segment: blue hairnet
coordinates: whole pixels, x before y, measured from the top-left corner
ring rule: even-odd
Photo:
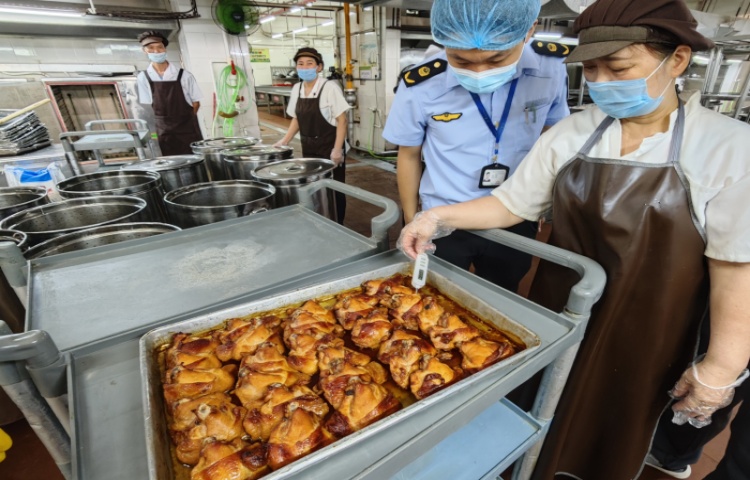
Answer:
[[[540,0],[435,0],[431,12],[431,26],[434,40],[448,48],[467,50],[473,49],[490,50],[506,50],[521,42],[537,18],[541,8]]]

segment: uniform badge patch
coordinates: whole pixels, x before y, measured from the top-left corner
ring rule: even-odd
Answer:
[[[447,67],[447,62],[439,59],[430,63],[421,65],[413,68],[405,72],[402,77],[407,87],[410,87],[416,85],[437,75],[446,71]]]
[[[532,43],[532,47],[535,52],[541,55],[557,57],[567,57],[571,51],[568,45],[560,43],[539,41],[535,39]]]
[[[446,113],[448,112],[441,114],[432,116],[433,120],[443,122],[450,122],[459,119],[462,115],[462,113]]]

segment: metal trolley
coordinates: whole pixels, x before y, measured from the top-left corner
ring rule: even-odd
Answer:
[[[448,463],[464,461],[460,478],[494,478],[542,438],[560,395],[591,310],[604,288],[605,276],[600,266],[587,258],[502,231],[477,232],[477,234],[577,270],[582,277],[571,292],[564,312],[551,312],[436,258],[432,263],[431,274],[446,280],[534,332],[540,339],[538,347],[525,356],[460,389],[457,393],[445,390],[399,421],[383,420],[273,474],[273,478],[323,479],[444,478],[451,475]],[[118,329],[107,338],[86,336],[78,341],[62,327],[49,334],[67,351],[60,362],[66,373],[67,384],[61,388],[69,393],[71,477],[79,479],[118,479],[147,478],[155,472],[146,460],[156,448],[147,442],[147,426],[153,413],[144,405],[139,339],[148,330],[168,332],[173,324],[185,325],[255,308],[281,296],[309,295],[339,285],[342,279],[357,281],[363,275],[408,269],[407,259],[397,250],[370,256],[377,248],[372,249],[336,261],[317,255],[325,266],[313,274],[289,277],[248,293],[194,308],[187,308],[169,317],[150,318]],[[66,269],[84,274],[87,267],[105,259],[117,265],[118,249],[114,245],[87,255],[65,254],[29,265],[30,299],[35,300],[35,283],[43,282],[44,272]],[[544,385],[533,412],[523,412],[502,398],[510,391],[546,367]],[[171,250],[145,240],[119,247],[152,259]],[[150,296],[185,301],[173,285],[166,283]],[[290,253],[278,245],[267,263],[277,266],[291,262]],[[309,213],[289,207],[257,216],[256,224],[276,213],[294,212],[300,221]],[[131,318],[142,314],[145,301],[129,304]],[[49,329],[53,322],[30,321],[28,328]],[[493,431],[491,452],[478,432]],[[533,452],[518,474],[521,479],[533,466]],[[5,360],[7,340],[18,335],[0,338],[0,359]],[[338,226],[320,217],[316,223],[343,233]],[[152,268],[167,268],[176,260],[171,256]],[[35,377],[32,387],[42,382],[46,391],[51,379]],[[306,236],[312,233],[296,223],[297,236]],[[29,372],[38,361],[38,355],[26,361]],[[190,230],[160,237],[183,238]],[[244,222],[222,222],[229,228]],[[309,257],[316,250],[308,248],[303,252]],[[29,319],[35,318],[33,300]],[[144,342],[157,333],[152,333],[140,340]],[[170,248],[183,249],[178,242]],[[58,371],[51,378],[60,379]],[[225,236],[217,234],[216,241]]]

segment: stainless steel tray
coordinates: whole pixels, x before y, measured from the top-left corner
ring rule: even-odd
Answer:
[[[273,480],[284,478],[349,478],[363,471],[422,431],[451,414],[456,407],[479,395],[485,390],[501,381],[504,376],[530,362],[543,347],[552,347],[561,337],[574,336],[575,325],[555,319],[554,313],[537,308],[520,297],[500,289],[438,259],[433,259],[428,282],[479,316],[520,337],[527,344],[527,349],[361,430],[264,477]],[[349,270],[348,275],[262,300],[248,303],[159,328],[144,335],[139,343],[150,479],[173,479],[169,439],[167,435],[162,396],[160,369],[153,354],[154,348],[171,340],[172,335],[178,332],[197,332],[216,327],[229,318],[254,314],[328,295],[356,287],[366,280],[387,277],[396,273],[408,273],[413,264],[397,252],[373,257],[341,270]],[[508,392],[494,389],[496,401]],[[436,443],[446,435],[432,439]]]
[[[69,351],[96,342],[111,344],[133,338],[158,325],[181,315],[194,316],[210,305],[218,305],[254,292],[270,289],[295,277],[319,272],[377,253],[383,246],[382,239],[364,237],[301,206],[295,205],[260,214],[153,237],[28,261],[29,299],[25,329],[47,330],[61,351]],[[398,217],[396,211],[388,226]]]

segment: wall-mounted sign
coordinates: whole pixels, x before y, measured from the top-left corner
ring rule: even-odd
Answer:
[[[250,61],[260,63],[270,63],[270,52],[268,48],[261,48],[257,49],[253,48],[250,52]]]

